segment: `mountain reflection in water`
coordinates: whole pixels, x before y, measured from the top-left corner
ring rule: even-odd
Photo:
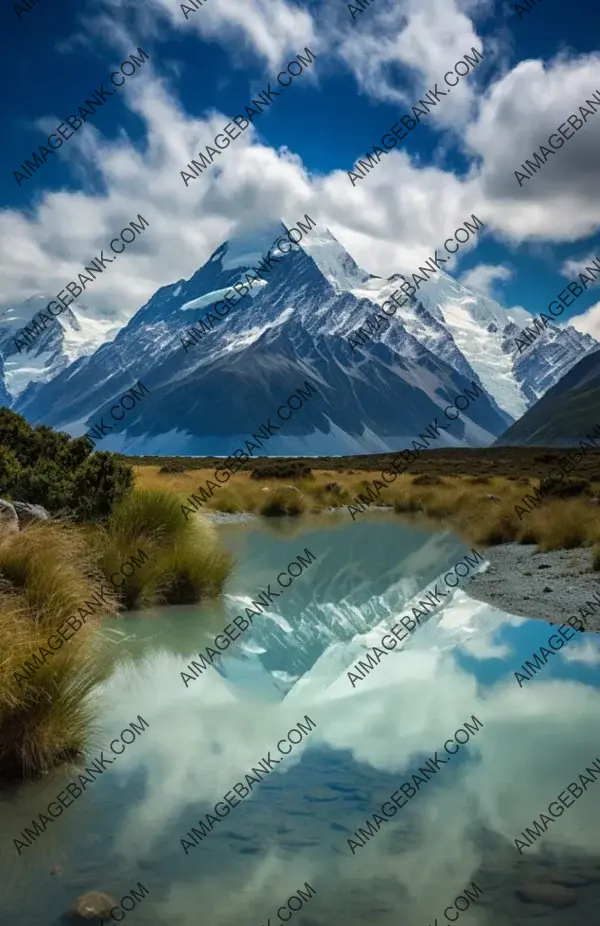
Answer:
[[[353,687],[346,673],[405,611],[408,602],[471,550],[452,534],[380,514],[353,523],[343,518],[308,520],[283,533],[253,524],[220,528],[238,561],[223,604],[173,608],[137,614],[118,626],[128,635],[115,644],[118,667],[99,695],[102,724],[90,753],[95,753],[140,713],[151,727],[19,857],[12,843],[73,776],[67,770],[3,795],[1,926],[57,926],[70,903],[87,890],[103,890],[118,900],[141,880],[151,892],[125,919],[132,925],[275,926],[290,914],[292,926],[369,923],[374,926],[446,924],[445,909],[475,881],[483,893],[459,915],[461,925],[524,923],[541,916],[566,926],[594,920],[600,910],[600,804],[594,784],[521,856],[513,841],[600,752],[598,743],[600,647],[596,637],[574,640],[521,689],[513,674],[549,636],[547,623],[513,617],[468,597],[468,583],[451,596],[422,625]],[[179,673],[306,546],[318,560],[219,660],[186,688]],[[179,841],[273,748],[307,714],[317,727],[186,855]],[[347,842],[418,769],[474,714],[484,726],[353,854]],[[286,902],[308,883],[316,892],[293,913]]]

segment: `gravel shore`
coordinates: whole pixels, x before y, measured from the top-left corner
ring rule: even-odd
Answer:
[[[586,631],[600,633],[600,573],[591,571],[592,549],[586,548],[540,553],[536,546],[510,543],[497,546],[479,548],[490,564],[488,570],[473,577],[468,587],[468,595],[514,615],[545,620],[557,624],[565,623],[569,616],[576,616],[584,620]],[[595,602],[595,612],[591,606]]]

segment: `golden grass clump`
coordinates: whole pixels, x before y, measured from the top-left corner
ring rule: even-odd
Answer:
[[[221,592],[232,565],[232,558],[221,546],[215,531],[202,521],[201,514],[192,512],[187,519],[181,509],[182,499],[171,490],[162,488],[134,489],[125,500],[114,509],[106,527],[90,530],[90,541],[99,556],[101,566],[107,577],[118,573],[118,595],[124,609],[140,608],[159,603],[177,604],[194,602],[205,596],[214,596]],[[148,557],[129,577],[120,574],[120,567],[132,557],[141,561],[140,550]]]
[[[36,778],[61,762],[85,754],[94,706],[90,697],[95,687],[107,675],[108,667],[98,635],[94,632],[98,621],[115,610],[116,604],[109,591],[104,592],[105,602],[94,598],[94,592],[100,590],[103,578],[80,530],[51,521],[31,525],[21,532],[3,537],[0,546],[0,632],[3,642],[0,664],[0,778]],[[66,640],[57,633],[59,627],[65,628],[66,619],[78,615],[78,608],[86,609],[85,601],[93,601],[97,615],[90,617]],[[52,633],[58,649],[51,649],[47,640]]]
[[[197,523],[189,534],[176,540],[174,544],[162,551],[158,558],[159,581],[158,583],[159,595],[162,600],[171,604],[186,604],[195,602],[204,597],[215,597],[221,593],[233,563],[233,556],[219,544],[214,527],[199,518]]]
[[[303,495],[286,486],[281,486],[270,490],[264,494],[265,498],[259,509],[260,514],[265,517],[292,516],[298,516],[306,511],[306,502]]]
[[[529,542],[537,543],[543,552],[562,549],[572,549],[589,544],[594,538],[594,527],[591,515],[593,511],[587,500],[577,497],[569,499],[548,501],[524,515],[521,522],[523,532],[531,538]]]
[[[8,536],[0,545],[0,577],[11,589],[21,594],[24,606],[32,620],[54,628],[77,610],[94,589],[99,589],[103,578],[96,558],[90,550],[83,532],[68,523],[52,520],[48,522],[33,522],[27,529]]]

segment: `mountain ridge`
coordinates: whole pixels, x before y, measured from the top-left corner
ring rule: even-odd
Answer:
[[[441,271],[376,341],[353,353],[344,337],[382,302],[400,274],[385,279],[363,271],[329,231],[317,228],[276,261],[256,288],[251,287],[229,312],[186,351],[181,337],[199,309],[217,305],[222,294],[236,285],[286,225],[269,224],[222,243],[190,278],[161,286],[110,340],[57,372],[52,378],[18,394],[13,407],[29,420],[81,434],[109,401],[142,378],[152,392],[152,401],[129,414],[122,432],[107,436],[102,448],[130,453],[228,454],[231,444],[242,439],[259,408],[271,407],[307,377],[322,384],[323,402],[313,421],[297,419],[286,439],[273,443],[274,454],[297,455],[384,452],[409,441],[468,385],[480,384],[486,396],[466,414],[451,441],[479,446],[492,442],[536,399],[540,381],[557,381],[571,362],[560,331],[556,336],[554,363],[549,363],[536,344],[531,346],[526,376],[507,352],[512,329],[531,316],[523,310],[509,310],[467,289]],[[584,353],[597,341],[577,332],[576,342]]]

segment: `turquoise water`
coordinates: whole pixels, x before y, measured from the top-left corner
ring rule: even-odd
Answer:
[[[218,529],[238,561],[221,605],[173,608],[137,614],[106,626],[119,661],[112,677],[98,694],[99,724],[90,761],[141,714],[148,726],[82,794],[18,855],[13,841],[75,776],[64,771],[2,795],[1,926],[56,926],[71,903],[85,891],[102,890],[119,900],[141,881],[149,893],[124,916],[126,924],[273,926],[289,919],[293,926],[432,924],[520,924],[542,916],[562,925],[596,921],[600,910],[600,776],[521,854],[513,842],[600,754],[600,648],[596,637],[575,638],[521,688],[513,675],[553,631],[545,622],[517,618],[468,598],[468,575],[453,594],[448,588],[441,604],[353,685],[347,674],[410,609],[406,608],[472,549],[450,533],[380,513],[354,523],[342,516],[267,528],[257,522]],[[219,658],[185,685],[180,673],[269,585],[281,594]],[[315,558],[283,592],[275,578],[308,549]],[[532,882],[545,885],[544,904],[523,902],[518,892]],[[444,743],[462,729],[468,738],[456,752],[444,752]],[[279,759],[270,772],[251,773],[268,754]],[[458,913],[453,901],[467,890],[475,897]],[[437,753],[438,771],[427,776],[420,769]],[[287,735],[301,723],[305,731],[291,749]],[[549,878],[577,885],[570,888],[548,886]],[[385,820],[382,805],[398,808]],[[186,836],[194,826],[203,838]]]

